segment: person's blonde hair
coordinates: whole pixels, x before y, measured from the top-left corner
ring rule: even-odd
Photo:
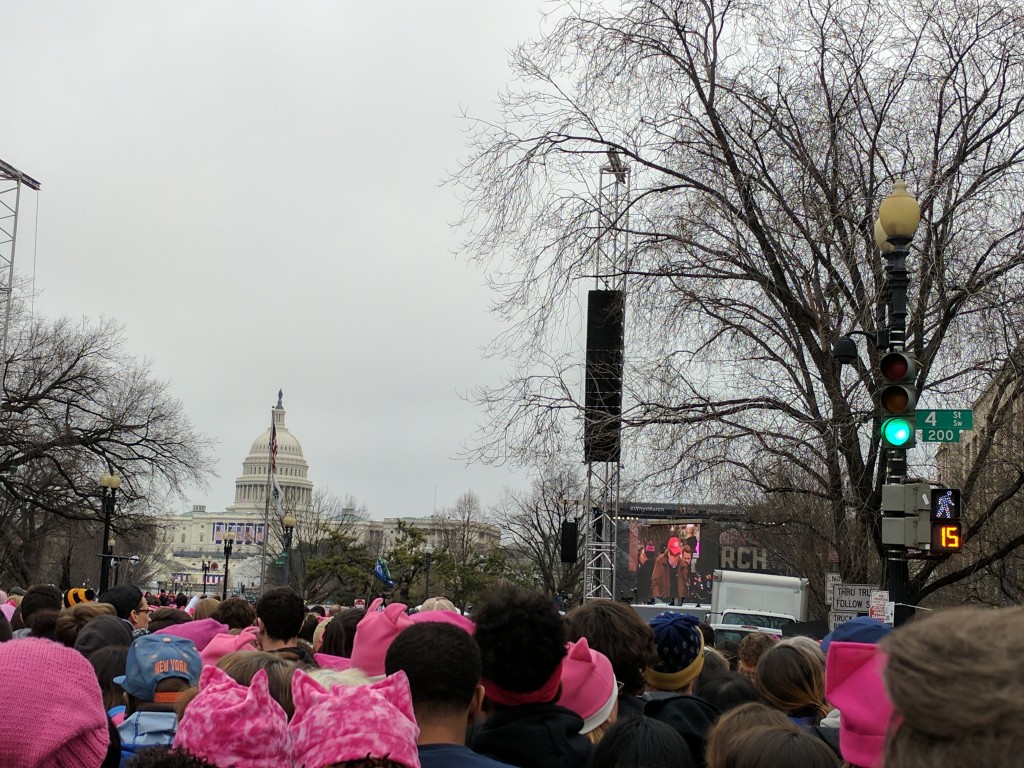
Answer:
[[[816,722],[828,712],[824,694],[825,684],[824,667],[820,660],[820,648],[816,654],[801,644],[785,643],[781,641],[763,653],[758,662],[755,677],[755,686],[765,702],[791,716],[806,712],[813,713]]]
[[[216,598],[210,597],[199,601],[194,610],[193,617],[194,620],[200,620],[212,617],[219,607],[221,602]]]
[[[330,616],[319,622],[313,634],[312,647],[314,652],[319,652],[323,641],[323,636],[328,624],[334,619],[334,616]]]
[[[260,651],[237,651],[224,655],[216,665],[239,683],[248,686],[258,670],[265,670],[268,676],[269,689],[270,695],[282,706],[290,720],[294,712],[294,702],[292,696],[292,678],[297,665],[278,654]]]
[[[1013,607],[998,609],[959,607],[931,614],[896,630],[881,643],[889,655],[884,678],[895,712],[885,748],[885,768],[923,768],[962,762],[977,768],[1019,765],[1024,751],[1024,662],[1024,608]]]
[[[738,706],[722,714],[710,729],[707,735],[705,757],[706,768],[722,768],[729,753],[729,746],[735,742],[737,736],[757,726],[772,726],[796,730],[797,728],[784,713],[767,705],[757,702],[750,702]]]
[[[337,685],[342,685],[350,687],[356,687],[369,684],[373,681],[361,670],[354,668],[344,670],[325,668],[318,668],[308,671],[308,674],[322,686],[328,689]]]

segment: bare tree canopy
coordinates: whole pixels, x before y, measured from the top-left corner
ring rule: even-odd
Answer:
[[[565,345],[564,316],[580,291],[625,275],[628,302],[623,426],[632,471],[645,474],[648,489],[685,497],[698,485],[724,500],[757,496],[817,505],[846,577],[867,577],[862,549],[879,547],[878,513],[883,470],[873,406],[878,350],[869,348],[854,372],[842,376],[829,349],[839,335],[886,327],[887,283],[872,231],[877,210],[895,178],[905,178],[922,206],[922,224],[912,245],[907,345],[918,360],[922,408],[966,408],[1019,345],[1024,311],[1024,53],[1024,16],[1019,5],[980,0],[896,3],[781,0],[777,3],[635,0],[613,10],[605,3],[560,4],[547,35],[512,52],[515,85],[501,96],[502,118],[493,125],[470,121],[471,155],[451,179],[465,194],[464,255],[485,268],[510,331],[494,344],[516,367],[503,385],[477,393],[488,414],[475,458],[530,463],[578,421],[581,355]],[[628,215],[605,225],[597,212],[597,170],[611,156],[629,165]],[[968,537],[976,537],[1007,512],[999,500],[972,510]],[[598,260],[600,239],[611,230],[626,235],[627,247],[613,266]],[[914,573],[914,597],[928,593],[938,562],[931,562]],[[911,467],[924,475],[933,469],[926,445],[910,454]],[[1018,544],[1019,524],[988,551],[1004,555]],[[960,562],[961,578],[974,566]]]
[[[170,396],[168,384],[153,379],[148,367],[126,354],[121,329],[109,321],[76,323],[64,318],[54,322],[36,319],[13,328],[0,418],[0,569],[23,583],[49,575],[56,582],[53,562],[70,563],[66,555],[75,543],[85,545],[90,572],[95,565],[96,542],[81,539],[86,528],[76,521],[101,521],[98,477],[108,471],[122,478],[113,532],[121,537],[139,528],[139,515],[160,508],[168,495],[180,494],[185,487],[205,484],[210,461],[211,440],[193,429],[180,402]],[[69,574],[73,584],[90,574]]]

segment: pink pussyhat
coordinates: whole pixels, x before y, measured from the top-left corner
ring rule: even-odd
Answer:
[[[323,653],[314,653],[314,659],[321,668],[340,670],[348,670],[353,666],[350,658],[341,657]]]
[[[214,636],[201,651],[200,655],[204,666],[215,666],[223,656],[238,651],[249,651],[256,650],[255,643],[257,635],[257,628],[249,626],[243,629],[239,634],[235,635],[225,632]]]
[[[885,739],[893,713],[893,707],[885,688],[883,676],[887,656],[876,644],[834,641],[829,646],[826,665],[826,699],[840,711],[840,750],[844,761],[863,768],[882,768]]]
[[[254,676],[250,686],[241,685],[219,668],[209,666],[202,669],[198,693],[186,707],[174,737],[174,748],[210,763],[237,768],[276,768],[290,764],[290,737],[286,712],[270,695],[267,672],[260,669]]]
[[[618,688],[611,663],[605,655],[589,648],[586,638],[581,638],[577,643],[567,643],[568,653],[563,662],[561,677],[561,695],[558,700],[558,704],[573,711],[583,718],[585,724],[579,733],[585,734],[595,729],[608,719],[617,701]]]
[[[446,610],[432,610],[420,612],[413,614],[409,617],[412,623],[417,624],[432,622],[443,623],[447,623],[458,627],[472,635],[475,631],[475,624],[471,619],[454,611]]]
[[[352,687],[339,684],[327,690],[301,669],[297,669],[291,682],[295,712],[289,727],[292,736],[294,765],[306,768],[321,768],[337,763],[375,758],[389,760],[408,768],[420,768],[417,746],[419,730],[415,720],[408,680],[404,672],[400,671],[373,684]]]
[[[196,620],[171,625],[157,630],[152,634],[166,634],[191,640],[200,652],[204,650],[213,638],[220,634],[228,631],[229,626],[211,618]]]
[[[414,624],[406,612],[407,605],[399,603],[391,603],[382,611],[378,609],[382,602],[382,598],[377,598],[371,603],[365,615],[358,623],[353,644],[351,659],[351,666],[359,669],[372,678],[379,678],[385,676],[385,655],[391,643],[400,632]]]

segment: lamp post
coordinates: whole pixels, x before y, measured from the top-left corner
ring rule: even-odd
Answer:
[[[285,586],[290,586],[290,574],[289,570],[290,566],[290,550],[292,543],[293,533],[297,523],[296,519],[291,513],[287,513],[282,519],[284,552],[283,563],[284,578]]]
[[[424,551],[424,564],[425,574],[424,597],[424,602],[430,598],[430,571],[432,559],[432,554],[434,550],[433,544],[428,541],[425,546]]]
[[[234,534],[230,533],[224,533],[224,554],[225,558],[223,579],[224,579],[222,594],[222,600],[226,600],[228,591],[229,562],[233,549],[233,542]]]
[[[886,270],[889,289],[888,322],[888,352],[904,352],[906,340],[907,292],[909,281],[906,263],[910,244],[920,222],[920,208],[915,198],[910,195],[903,180],[895,180],[892,192],[881,203],[874,231],[877,245],[887,260]],[[885,579],[890,598],[895,604],[894,625],[899,626],[909,617],[908,596],[909,569],[905,544],[884,544],[886,568]],[[888,447],[886,466],[886,482],[890,484],[902,484],[907,476],[906,447]],[[882,509],[882,518],[902,516],[899,511]],[[909,437],[913,438],[914,423],[911,418]],[[881,444],[886,445],[886,435]]]
[[[115,508],[115,495],[121,484],[120,478],[115,474],[104,473],[98,480],[101,490],[101,506],[104,517],[104,523],[102,539],[104,550],[101,556],[100,589],[100,595],[109,588],[110,567],[112,556],[112,545],[110,539],[110,531],[112,518]]]
[[[201,568],[203,576],[203,580],[201,592],[204,596],[206,592],[206,587],[208,583],[208,573],[210,569],[211,563],[205,560],[201,561]]]

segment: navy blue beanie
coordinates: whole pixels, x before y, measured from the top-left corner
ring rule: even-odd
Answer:
[[[655,666],[647,671],[648,682],[660,690],[675,690],[684,686],[697,677],[703,666],[703,636],[700,630],[700,619],[691,614],[675,612],[663,612],[652,619],[649,626],[652,628],[659,659]]]

